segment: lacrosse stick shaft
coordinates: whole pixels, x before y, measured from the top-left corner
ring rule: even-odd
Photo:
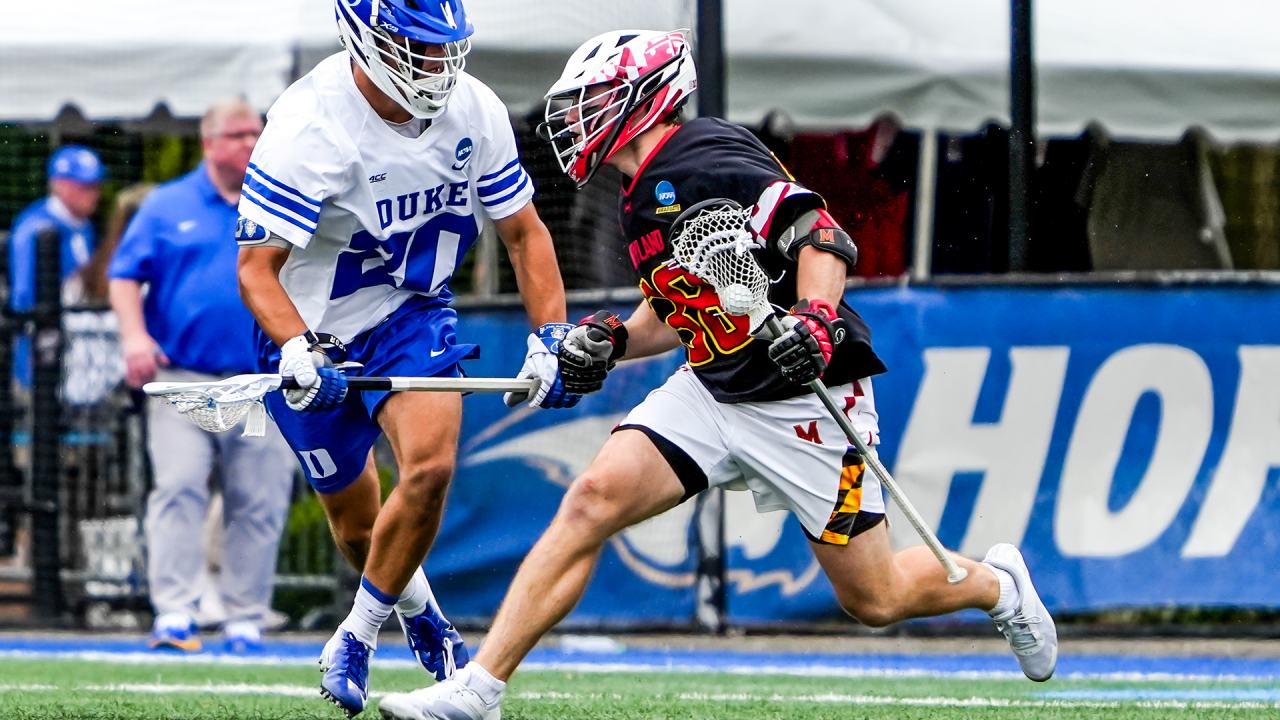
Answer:
[[[413,391],[502,393],[509,392],[534,392],[538,386],[538,381],[534,379],[460,377],[456,378],[436,377],[404,377],[348,376],[347,381],[349,390],[358,391]],[[298,385],[291,376],[282,376],[280,389],[297,389]]]
[[[943,546],[905,495],[887,470],[860,437],[843,411],[836,404],[825,385],[818,378],[808,384],[863,458],[866,464],[880,481],[918,534],[935,555],[948,574],[948,582],[952,584],[959,583],[967,577],[968,571],[958,566],[951,555]],[[778,338],[784,331],[777,319],[771,316],[766,322]]]
[[[456,378],[432,377],[399,377],[347,376],[349,391],[417,391],[498,393],[513,392],[534,392],[538,386],[538,381],[533,379],[460,377]],[[167,395],[188,386],[199,388],[209,387],[210,383],[149,383],[142,388],[148,395]],[[256,375],[252,376],[238,376],[227,381],[232,383],[239,378],[279,378],[279,384],[263,388],[262,393],[268,392],[272,389],[297,389],[298,385],[291,376]]]

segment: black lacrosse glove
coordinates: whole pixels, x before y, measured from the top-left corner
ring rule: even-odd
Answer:
[[[779,367],[784,378],[793,383],[806,384],[820,377],[827,368],[834,349],[833,339],[838,335],[832,321],[837,317],[834,309],[824,301],[812,301],[801,299],[789,314],[779,319],[785,331],[769,346],[768,355]]]
[[[559,349],[560,375],[566,392],[582,395],[599,391],[608,373],[625,354],[628,332],[621,319],[612,313],[602,310],[584,319],[566,335]]]

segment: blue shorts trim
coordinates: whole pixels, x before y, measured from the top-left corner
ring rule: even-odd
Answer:
[[[325,413],[300,412],[289,409],[281,392],[273,392],[265,398],[266,407],[297,456],[312,487],[319,493],[330,494],[343,490],[357,479],[366,465],[368,453],[382,432],[375,418],[389,392],[351,392],[337,408]],[[419,297],[411,299],[376,327],[358,336],[347,344],[348,360],[363,364],[364,368],[346,371],[350,374],[377,376],[460,377],[459,361],[478,356],[478,345],[456,343],[457,314],[440,299]],[[275,372],[279,364],[280,350],[260,329],[256,328],[258,351],[257,372]]]

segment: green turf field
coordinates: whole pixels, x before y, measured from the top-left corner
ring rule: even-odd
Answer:
[[[512,680],[503,713],[509,720],[621,720],[663,718],[689,718],[722,720],[786,718],[823,719],[900,718],[963,719],[1002,718],[1141,718],[1280,717],[1280,708],[1273,702],[1100,701],[1056,700],[1042,693],[1090,689],[1168,689],[1170,684],[1056,680],[1042,686],[1018,680],[913,679],[856,679],[649,673],[628,675],[524,672]],[[342,718],[341,713],[316,695],[317,670],[300,666],[177,664],[146,665],[80,661],[0,659],[0,718],[47,718],[233,720],[289,718]],[[391,670],[375,667],[371,683],[374,694],[413,689],[426,681],[418,670]],[[1178,683],[1177,688],[1223,689],[1224,685]],[[374,720],[380,717],[373,708],[360,717]],[[1231,688],[1267,687],[1238,684]]]

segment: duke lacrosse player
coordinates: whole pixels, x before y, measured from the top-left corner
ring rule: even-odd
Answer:
[[[1053,674],[1057,655],[1056,632],[1016,547],[997,544],[981,563],[955,556],[969,577],[954,586],[927,546],[894,553],[890,546],[881,487],[806,383],[820,376],[871,446],[879,440],[870,376],[886,370],[872,349],[868,327],[842,299],[845,280],[857,257],[853,242],[826,211],[824,200],[796,183],[762,144],[742,128],[711,118],[680,124],[678,112],[697,82],[685,37],[680,32],[620,31],[597,36],[577,50],[549,94],[544,136],[552,142],[565,172],[582,186],[605,161],[625,175],[620,202],[621,223],[646,299],[625,323],[604,310],[585,320],[567,335],[559,354],[565,386],[578,393],[594,392],[618,359],[651,356],[684,344],[688,362],[622,421],[586,472],[571,485],[551,526],[525,558],[478,656],[453,679],[413,693],[390,695],[379,704],[383,716],[399,720],[431,718],[497,720],[505,682],[541,636],[568,613],[581,596],[603,543],[613,534],[672,507],[711,486],[752,491],[761,511],[788,509],[798,517],[843,609],[870,626],[883,626],[901,620],[977,607],[991,614],[1029,678],[1042,682]],[[721,301],[708,283],[670,264],[673,223],[693,205],[725,198],[753,211],[750,227],[764,246],[757,258],[774,279],[769,300],[789,309],[781,338],[753,338],[746,317],[723,314]]]
[[[492,219],[510,255],[529,316],[535,325],[522,375],[543,381],[528,402],[537,407],[568,407],[579,398],[564,392],[555,355],[566,331],[564,293],[550,237],[530,201],[534,190],[519,161],[506,109],[490,89],[463,71],[473,29],[459,0],[335,0],[338,27],[346,52],[329,57],[289,88],[273,106],[245,177],[238,233],[241,294],[259,324],[259,368],[295,377],[303,388],[271,396],[266,404],[320,496],[339,547],[350,562],[364,572],[354,607],[323,651],[321,693],[352,716],[366,704],[368,664],[381,625],[395,609],[412,649],[428,671],[443,680],[468,662],[462,639],[437,607],[421,566],[438,528],[446,491],[454,466],[462,406],[460,395],[445,393],[347,393],[346,378],[333,363],[359,363],[367,375],[459,376],[458,362],[474,354],[477,346],[458,342],[448,282],[480,232],[484,213]],[[387,435],[399,466],[399,484],[381,509],[379,483],[370,451],[380,431]]]

